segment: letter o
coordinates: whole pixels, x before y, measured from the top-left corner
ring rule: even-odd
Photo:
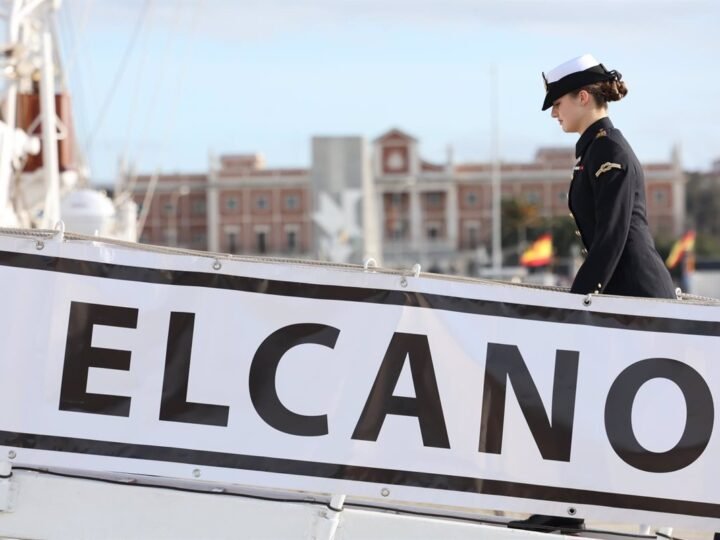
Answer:
[[[714,408],[712,396],[708,385],[696,370],[684,363],[669,358],[652,358],[640,361],[628,367],[619,374],[609,390],[605,407],[605,427],[609,442],[619,457],[629,465],[642,471],[661,473],[677,471],[690,465],[701,455],[706,448],[713,430],[714,416]],[[671,449],[664,452],[651,452],[640,445],[634,433],[632,425],[632,409],[637,392],[647,382],[656,378],[665,378],[676,384],[684,396],[687,412],[684,431],[678,443]]]

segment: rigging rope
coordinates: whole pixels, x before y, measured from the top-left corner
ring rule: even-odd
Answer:
[[[102,124],[109,109],[117,89],[124,74],[147,15],[152,0],[145,0],[134,28],[129,42],[125,50],[119,66],[111,85],[105,100],[102,105],[92,129],[90,130],[86,144],[86,154],[89,154],[96,135]]]

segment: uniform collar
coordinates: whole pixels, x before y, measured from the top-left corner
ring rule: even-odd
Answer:
[[[601,129],[610,129],[614,127],[609,117],[603,117],[592,124],[585,130],[577,142],[575,154],[577,159],[582,156],[592,140],[594,140]]]

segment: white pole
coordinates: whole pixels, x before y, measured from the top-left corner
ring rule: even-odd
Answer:
[[[52,37],[46,25],[42,33],[42,48],[43,58],[41,74],[40,94],[41,102],[42,149],[43,165],[45,176],[46,195],[41,228],[49,229],[54,227],[60,217],[59,163],[58,158],[55,98],[55,86],[54,82],[55,74],[52,49]]]
[[[148,183],[142,204],[142,208],[137,223],[137,238],[139,239],[142,235],[147,217],[148,215],[160,174],[160,170],[158,168],[151,177]],[[127,190],[131,196],[134,190]]]
[[[493,272],[498,273],[502,266],[501,223],[501,178],[499,148],[498,93],[498,79],[497,68],[494,64],[491,68],[491,133],[492,145],[491,149],[492,157],[491,177],[492,191],[492,254]]]
[[[179,241],[178,219],[180,198],[189,194],[190,192],[190,187],[186,185],[181,185],[179,188],[171,193],[171,202],[172,210],[169,217],[168,228],[171,237],[170,244],[171,247],[179,247]]]
[[[17,100],[17,81],[13,80],[9,82],[6,98],[6,103],[5,118],[7,123],[4,127],[4,133],[0,134],[0,138],[2,142],[0,145],[0,217],[4,213],[7,208],[9,201],[10,184],[12,176],[12,157],[14,146]],[[5,221],[0,218],[0,222]]]
[[[364,246],[363,261],[371,258],[375,259],[378,266],[382,266],[382,240],[379,231],[379,225],[378,203],[374,179],[372,163],[370,151],[367,143],[363,137],[362,142],[362,170],[363,206],[363,240]]]
[[[168,229],[170,238],[168,240],[168,245],[171,247],[178,247],[178,237],[177,218],[178,208],[177,208],[180,195],[179,191],[175,191],[171,193],[170,202],[171,207],[172,207],[168,222]]]
[[[0,144],[0,222],[4,222],[3,215],[7,208],[9,200],[10,184],[12,173],[12,157],[14,150],[14,141],[17,117],[17,101],[18,83],[17,79],[11,79],[6,92],[4,120],[7,126],[6,131],[2,136],[2,144]],[[21,19],[19,15],[23,0],[15,0],[12,5],[8,26],[9,41],[12,46],[18,44]]]

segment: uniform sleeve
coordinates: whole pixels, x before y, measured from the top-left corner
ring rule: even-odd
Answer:
[[[605,289],[613,274],[624,249],[629,231],[634,198],[634,189],[631,175],[635,172],[628,170],[632,163],[620,146],[607,137],[602,137],[592,145],[587,167],[594,196],[595,224],[595,234],[585,262],[580,268],[572,285],[571,292],[583,294],[601,292]]]

